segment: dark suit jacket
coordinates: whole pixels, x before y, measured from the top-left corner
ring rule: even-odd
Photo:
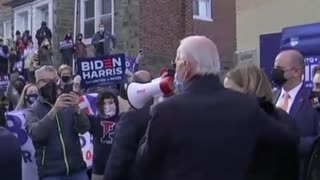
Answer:
[[[297,149],[298,144],[280,144],[261,141],[257,143],[257,147],[256,147],[253,160],[249,167],[249,172],[246,180],[299,180],[299,155]],[[260,106],[266,113],[279,121],[279,122],[288,124],[292,128],[298,133],[298,129],[295,122],[291,116],[284,111],[280,109],[276,109],[272,103],[262,98],[259,98]]]
[[[309,100],[310,91],[303,85],[296,96],[293,103],[289,113],[295,120],[299,129],[300,135],[300,141],[298,149],[301,158],[300,169],[300,175],[303,180],[306,175],[306,171],[308,160],[310,157],[313,145],[319,134],[320,129],[319,124],[319,114],[313,109],[311,104]],[[281,89],[273,92],[274,100],[274,104],[276,103],[281,93]]]
[[[20,145],[16,137],[10,132],[6,129],[2,127],[0,127],[0,179],[7,180],[21,180],[22,178],[22,167],[21,163],[22,159],[21,154]]]
[[[114,140],[110,155],[109,156],[106,167],[104,177],[105,180],[130,180],[141,179],[135,170],[134,166],[137,152],[139,147],[140,140],[144,135],[147,128],[148,122],[150,118],[150,107],[151,103],[149,103],[141,109],[137,110],[131,109],[126,113],[123,114],[116,126],[116,128]]]
[[[295,144],[298,140],[298,135],[285,125],[275,123],[275,119],[270,119],[268,115],[260,109],[256,98],[251,98],[246,95],[226,89],[221,85],[218,76],[208,75],[206,76],[196,76],[187,84],[184,92],[167,99],[156,106],[151,113],[152,117],[147,131],[146,140],[140,147],[137,159],[138,167],[143,175],[149,179],[174,180],[198,180],[202,179],[219,180],[241,180],[245,178],[256,142],[260,139],[281,143],[291,142]]]
[[[299,128],[300,134],[300,140],[299,151],[302,157],[307,157],[309,156],[311,152],[312,146],[320,131],[319,122],[320,119],[318,113],[313,109],[311,104],[309,100],[310,91],[306,88],[303,85],[296,96],[293,103],[289,113],[295,120]],[[278,90],[273,92],[274,100],[274,104],[276,103],[280,95],[281,91],[282,90]]]

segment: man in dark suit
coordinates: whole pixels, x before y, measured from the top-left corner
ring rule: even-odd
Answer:
[[[20,145],[17,138],[16,139],[15,135],[10,132],[6,129],[2,127],[0,127],[0,175],[0,179],[7,180],[21,180],[22,178],[22,163],[21,165],[22,159],[21,154]]]
[[[128,180],[141,179],[134,168],[135,161],[136,155],[139,145],[141,139],[145,133],[150,118],[149,113],[152,102],[148,102],[143,108],[138,110],[130,109],[127,113],[123,114],[121,118],[117,124],[116,129],[114,141],[112,146],[111,153],[108,159],[105,171],[105,175],[104,179],[109,180],[119,180],[117,179]],[[146,71],[142,70],[136,72],[132,77],[130,81],[143,84],[151,82],[152,78],[151,74]]]
[[[220,62],[218,52],[214,43],[205,37],[201,36],[191,36],[182,40],[177,52],[176,62],[176,80],[181,88],[178,94],[171,97],[163,101],[153,108],[151,113],[152,117],[149,123],[145,140],[139,149],[139,154],[137,158],[137,164],[138,168],[144,176],[149,179],[170,180],[198,180],[202,179],[221,180],[244,180],[248,170],[248,165],[252,158],[254,149],[256,145],[257,140],[262,139],[269,141],[282,143],[285,142],[298,142],[298,137],[295,131],[293,131],[285,125],[278,124],[261,110],[255,97],[251,97],[234,91],[225,89],[219,81]]]
[[[305,66],[303,55],[299,52],[295,50],[287,50],[282,52],[277,56],[274,64],[274,68],[272,72],[272,78],[273,82],[277,84],[281,89],[274,92],[274,102],[276,106],[281,108],[289,114],[294,118],[300,131],[300,135],[299,152],[301,158],[300,171],[300,175],[302,179],[305,175],[305,169],[307,165],[306,160],[310,157],[311,150],[315,140],[319,134],[319,116],[315,110],[313,109],[309,100],[310,91],[305,87],[302,81],[304,72]]]

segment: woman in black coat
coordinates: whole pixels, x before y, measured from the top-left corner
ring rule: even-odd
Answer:
[[[256,146],[252,161],[248,169],[248,174],[246,180],[298,180],[299,176],[299,158],[297,150],[297,144],[282,144],[270,143],[260,140]],[[290,128],[294,128],[298,132],[295,122],[290,115],[289,115],[284,111],[275,107],[272,102],[272,94],[271,85],[265,73],[259,67],[252,65],[239,67],[229,72],[226,76],[224,83],[225,87],[244,93],[257,96],[261,108],[268,114],[281,123],[287,124]]]

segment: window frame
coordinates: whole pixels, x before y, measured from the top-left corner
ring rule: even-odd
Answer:
[[[7,20],[3,22],[3,36],[4,44],[8,45],[11,40],[12,42],[12,37],[13,39],[12,35],[13,33],[12,26],[13,28],[12,23],[13,25],[12,20]],[[8,32],[7,31],[8,25],[11,30]],[[10,34],[8,33],[11,32]]]
[[[195,1],[207,1],[208,5],[206,11],[207,11],[207,15],[205,16],[195,15],[193,11],[193,18],[199,20],[205,21],[209,21],[211,22],[213,21],[212,14],[213,16],[212,9],[212,0],[192,0]],[[200,8],[198,10],[200,13]],[[192,1],[192,5],[193,7],[193,3]]]
[[[99,25],[100,21],[99,21],[102,16],[111,15],[111,33],[114,34],[114,0],[111,0],[111,13],[107,14],[102,14],[100,7],[101,4],[103,0],[94,0],[94,27],[94,33],[96,33],[99,29]],[[87,0],[81,0],[80,3],[80,34],[81,32],[84,36],[85,20],[85,1]],[[83,39],[84,44],[89,45],[87,44],[91,44],[92,38],[93,37],[89,38]]]

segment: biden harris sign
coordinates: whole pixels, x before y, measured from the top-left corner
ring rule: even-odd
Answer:
[[[125,55],[123,54],[114,54],[116,55],[112,55],[102,58],[87,58],[79,59],[78,66],[78,75],[80,75],[82,79],[81,86],[85,88],[92,87],[98,85],[106,85],[110,84],[121,83],[123,80],[126,67],[126,62]]]

